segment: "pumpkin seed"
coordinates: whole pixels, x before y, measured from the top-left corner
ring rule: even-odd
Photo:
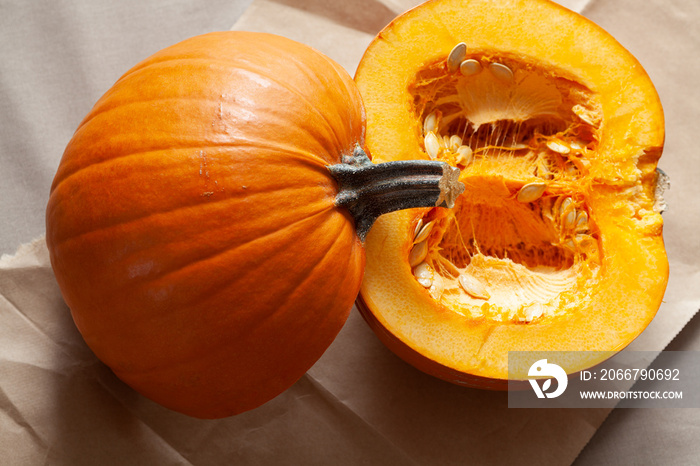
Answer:
[[[573,201],[570,197],[566,197],[562,199],[560,197],[560,203],[558,207],[560,215],[566,211]]]
[[[571,149],[578,151],[582,150],[585,146],[585,144],[580,141],[574,141],[569,143]]]
[[[586,211],[581,211],[578,215],[576,220],[575,225],[577,231],[587,231],[588,229],[588,215]]]
[[[426,288],[430,288],[432,286],[433,282],[434,281],[430,278],[417,278],[417,282]]]
[[[586,245],[593,241],[593,237],[589,235],[585,234],[576,234],[575,239],[577,243],[582,245]]]
[[[570,148],[562,143],[554,140],[549,140],[546,144],[549,149],[560,154],[567,154],[570,152]]]
[[[547,184],[543,182],[532,182],[523,186],[519,191],[516,198],[519,202],[527,203],[532,202],[540,198],[544,193],[547,187]]]
[[[424,241],[428,237],[432,230],[434,225],[435,221],[430,221],[422,227],[418,234],[416,236],[414,240],[414,243],[419,243]]]
[[[565,198],[560,198],[555,205],[555,209],[556,215],[560,217],[561,221],[562,230],[569,230],[575,226],[577,212],[574,206],[572,206],[573,201],[570,196]]]
[[[456,163],[458,164],[465,165],[469,164],[472,160],[473,156],[472,148],[466,145],[462,145],[457,149],[456,154],[457,152]]]
[[[472,76],[479,73],[483,68],[481,64],[478,60],[472,59],[468,59],[463,61],[462,61],[459,67],[460,72],[464,76]]]
[[[501,81],[508,82],[512,81],[514,77],[513,71],[507,66],[503,64],[494,62],[489,65],[490,70],[496,78],[500,79]]]
[[[482,282],[475,277],[469,274],[461,273],[458,279],[460,285],[465,292],[469,295],[475,298],[480,299],[488,300],[490,297],[490,295],[486,289]]]
[[[563,228],[566,230],[572,229],[574,227],[576,220],[576,209],[572,208],[564,217],[562,221]]]
[[[463,41],[455,46],[449,54],[447,58],[447,63],[448,71],[451,73],[455,72],[459,69],[462,62],[466,57],[467,46]]]
[[[435,160],[439,154],[440,144],[437,137],[434,132],[430,131],[432,132],[428,132],[424,139],[424,143],[426,152],[431,159]]]
[[[558,219],[561,215],[562,209],[562,205],[565,198],[564,198],[560,196],[555,200],[551,210],[551,219],[553,220],[557,219],[556,220],[558,223]]]
[[[426,288],[430,288],[433,283],[433,271],[429,264],[422,262],[414,268],[413,273],[417,280],[422,286]]]
[[[433,270],[431,266],[426,262],[422,262],[413,269],[413,273],[416,278],[427,278],[432,279],[433,275]]]
[[[437,127],[437,116],[436,112],[431,112],[425,119],[423,125],[423,134],[426,135],[430,132],[434,132]]]
[[[415,228],[414,231],[413,238],[414,236],[414,241],[415,243],[415,239],[420,231],[424,223],[422,218],[420,218],[417,223]]]
[[[414,267],[423,262],[427,255],[428,251],[428,246],[426,241],[423,241],[414,245],[409,254],[409,266]]]
[[[450,138],[449,143],[449,149],[453,152],[457,152],[457,151],[462,144],[462,139],[460,136],[456,135],[452,135]]]
[[[525,316],[524,320],[527,322],[530,322],[539,317],[543,315],[544,311],[544,307],[539,303],[535,303],[527,308],[525,312]]]

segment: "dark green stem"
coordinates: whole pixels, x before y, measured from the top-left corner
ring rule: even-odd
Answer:
[[[453,207],[455,200],[466,188],[458,179],[460,170],[443,162],[423,160],[410,160],[373,164],[358,144],[351,157],[346,157],[342,163],[330,166],[329,169],[339,184],[339,191],[335,203],[348,209],[356,220],[356,232],[363,242],[374,221],[382,214],[398,210],[419,207]]]

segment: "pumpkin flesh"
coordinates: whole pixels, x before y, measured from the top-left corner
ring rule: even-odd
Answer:
[[[434,157],[460,167],[466,190],[452,211],[418,210],[388,214],[380,219],[367,237],[367,267],[358,304],[369,323],[390,348],[424,371],[462,384],[502,387],[507,379],[507,351],[616,351],[627,345],[649,324],[661,302],[669,273],[662,238],[662,220],[655,206],[656,165],[664,142],[663,115],[657,94],[639,63],[607,33],[586,19],[551,2],[534,0],[484,1],[435,0],[424,4],[395,19],[371,44],[357,70],[356,81],[365,101],[368,119],[367,144],[376,161]],[[409,261],[418,222],[432,224],[421,269],[423,284]],[[447,62],[457,43],[466,43],[467,73],[449,69]],[[564,369],[572,373],[601,361],[583,353]],[[436,135],[440,150],[430,149],[429,131]],[[476,281],[480,291],[463,282]],[[401,67],[394,62],[401,55]]]

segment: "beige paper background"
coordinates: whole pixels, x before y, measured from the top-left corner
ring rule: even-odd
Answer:
[[[0,261],[0,464],[561,464],[571,464],[608,414],[606,410],[508,410],[505,394],[465,389],[428,377],[399,360],[379,343],[356,311],[322,359],[291,389],[257,410],[232,418],[216,421],[198,421],[161,408],[129,389],[90,353],[75,330],[49,267],[45,246],[41,238]],[[637,349],[663,349],[700,307],[698,256],[700,216],[697,201],[700,158],[693,149],[694,125],[698,121],[700,97],[694,81],[700,70],[700,37],[695,26],[700,18],[700,8],[694,0],[669,2],[656,0],[640,3],[632,0],[567,2],[609,30],[638,57],[657,85],[667,113],[668,141],[661,165],[672,178],[665,232],[672,273],[664,304],[651,326],[632,344]],[[313,46],[339,61],[351,74],[374,32],[410,3],[400,0],[338,2],[279,0],[255,0],[234,27],[279,33]],[[698,417],[679,415],[687,425],[652,424],[638,432],[651,438],[697,439]],[[616,447],[602,443],[601,453],[588,455],[592,464],[626,464],[630,457],[616,456]],[[698,446],[678,441],[669,453],[679,465],[700,455]],[[653,461],[653,452],[636,457]]]

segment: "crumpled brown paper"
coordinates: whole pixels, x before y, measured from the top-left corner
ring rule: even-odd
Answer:
[[[609,410],[508,410],[506,394],[461,388],[425,375],[404,363],[381,345],[355,310],[337,339],[313,368],[288,391],[256,410],[223,420],[205,421],[189,418],[156,405],[121,383],[86,347],[74,326],[51,271],[44,242],[41,238],[19,248],[17,254],[0,258],[0,448],[3,464],[145,464],[379,464],[383,465],[486,464],[570,464],[603,421]],[[651,326],[631,346],[638,350],[662,350],[700,307],[699,211],[685,207],[698,197],[699,160],[693,148],[694,125],[700,115],[692,103],[700,101],[693,79],[700,71],[698,61],[681,61],[699,50],[700,37],[689,34],[700,15],[692,0],[678,1],[670,13],[661,0],[652,0],[641,5],[631,0],[570,0],[565,4],[588,15],[612,32],[639,58],[656,83],[667,111],[668,140],[661,166],[672,177],[664,230],[671,264],[671,276],[665,302]],[[365,48],[374,34],[396,14],[418,2],[406,0],[362,0],[342,2],[315,0],[257,0],[233,28],[273,32],[307,43],[336,59],[352,74]],[[673,63],[682,63],[685,71],[679,74]]]

